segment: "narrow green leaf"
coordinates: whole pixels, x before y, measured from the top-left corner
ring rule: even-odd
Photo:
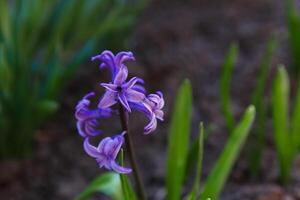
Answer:
[[[186,79],[181,86],[178,92],[176,99],[174,108],[174,112],[172,116],[171,124],[169,136],[167,164],[167,175],[166,179],[167,189],[167,200],[179,200],[181,193],[181,188],[184,180],[185,168],[188,150],[189,137],[190,133],[191,114],[192,108],[192,90],[190,82]]]
[[[295,154],[299,151],[300,145],[300,109],[300,82],[298,85],[296,97],[294,104],[294,106],[292,110],[291,127],[291,134],[292,140],[294,143],[294,154]]]
[[[204,145],[203,146],[204,130],[203,123],[201,122],[199,126],[199,131],[198,148],[197,164],[196,169],[196,174],[193,186],[191,191],[188,196],[188,200],[196,200],[198,196],[199,192],[200,181],[201,177],[202,169],[203,151]]]
[[[280,169],[280,178],[283,183],[285,183],[288,181],[290,170],[291,165],[292,155],[293,148],[287,148],[293,145],[290,143],[289,124],[289,94],[290,88],[288,75],[284,67],[285,66],[279,66],[277,74],[273,84],[272,101],[273,113],[274,137]]]
[[[256,174],[260,165],[261,159],[262,149],[264,148],[265,138],[265,128],[267,117],[267,106],[264,100],[264,94],[266,82],[271,64],[274,52],[277,46],[277,40],[273,37],[267,42],[267,48],[262,61],[260,67],[258,78],[256,82],[256,86],[254,91],[252,95],[252,103],[255,107],[257,112],[256,118],[256,122],[253,131],[255,138],[253,145],[252,143],[250,166],[253,175],[257,175]]]
[[[137,199],[133,189],[131,185],[130,184],[130,183],[126,174],[120,174],[120,179],[122,188],[123,196],[123,200],[135,200]],[[122,149],[120,155],[120,160],[121,166],[124,166],[124,154]]]
[[[115,173],[109,172],[107,172],[97,177],[80,195],[75,198],[77,200],[84,200],[88,199],[88,197],[95,193],[102,193],[110,197],[115,200],[123,200],[121,189],[121,185],[119,177],[119,175]]]
[[[208,198],[215,200],[219,199],[220,194],[223,187],[227,179],[237,157],[242,148],[247,137],[254,120],[255,116],[255,107],[251,105],[247,109],[243,117],[239,123],[234,129],[233,133],[231,134],[221,155],[211,172],[207,179],[200,199],[205,200]]]
[[[11,20],[9,10],[10,12],[9,6],[9,2],[4,0],[1,0],[0,3],[0,43],[1,41],[2,40],[7,42],[11,42]]]
[[[222,71],[221,73],[220,88],[220,94],[221,106],[223,114],[225,118],[226,125],[229,132],[231,132],[233,128],[235,121],[233,115],[231,106],[230,93],[230,84],[232,76],[233,68],[237,58],[238,48],[237,46],[234,42],[230,47],[228,52],[225,58]]]
[[[300,32],[300,16],[298,11],[297,13],[297,8],[296,8],[294,0],[288,0],[286,1],[287,5],[287,21],[288,27],[289,41],[289,45],[290,45],[293,62],[293,69],[296,75],[296,77],[299,77],[300,69],[300,56],[299,58],[300,52],[300,36],[299,38]]]
[[[0,88],[1,92],[6,93],[5,95],[10,95],[7,93],[13,92],[11,91],[12,77],[13,79],[12,74],[13,76],[11,69],[8,65],[8,62],[7,62],[3,46],[1,44],[0,47]]]
[[[190,174],[190,172],[195,164],[196,164],[198,160],[199,144],[200,135],[198,135],[191,143],[188,154],[186,164],[186,168],[185,177],[187,178]],[[209,127],[208,125],[204,131],[203,129],[204,133],[203,140],[205,141],[208,137],[208,136],[212,131],[214,129],[213,125],[209,125]]]

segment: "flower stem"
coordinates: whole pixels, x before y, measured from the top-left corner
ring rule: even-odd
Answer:
[[[141,180],[141,177],[139,173],[138,166],[136,160],[135,154],[134,153],[132,144],[129,132],[128,119],[128,114],[124,109],[124,107],[120,104],[119,106],[120,118],[123,131],[125,131],[127,132],[124,137],[125,137],[125,141],[126,147],[128,153],[131,166],[133,170],[133,174],[136,184],[136,188],[138,193],[139,199],[144,200],[146,200],[146,195],[145,190],[143,184]]]

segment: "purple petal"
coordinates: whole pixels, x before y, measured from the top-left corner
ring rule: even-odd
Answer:
[[[145,96],[143,93],[137,91],[132,89],[128,89],[126,92],[126,96],[128,101],[136,103],[138,103],[144,100]]]
[[[97,150],[103,154],[106,154],[104,152],[104,148],[106,145],[106,144],[110,142],[111,138],[109,137],[104,137],[106,138],[102,139],[97,148]]]
[[[108,165],[108,161],[105,156],[101,155],[100,156],[96,158],[96,160],[99,166],[99,168],[102,168],[104,165],[106,167]]]
[[[104,147],[104,154],[113,159],[114,159],[118,156],[117,155],[119,152],[124,141],[124,139],[123,135],[118,135],[112,139],[111,140],[111,141],[107,143]]]
[[[101,134],[101,132],[98,128],[99,124],[96,119],[90,119],[92,120],[88,120],[84,122],[85,133],[89,136],[96,136],[100,134]]]
[[[81,107],[86,107],[90,105],[90,100],[88,99],[92,97],[96,94],[94,92],[90,92],[81,99],[76,106],[76,110],[83,108]]]
[[[113,53],[110,51],[106,50],[104,51],[99,55],[94,56],[91,60],[93,61],[95,60],[99,60],[103,63],[100,64],[100,68],[102,68],[106,67],[110,69],[112,74],[113,79],[114,78],[118,70],[115,64],[115,57]]]
[[[160,96],[160,100],[158,104],[158,108],[161,109],[164,107],[165,101],[164,103],[164,98],[162,92],[158,91],[159,92],[155,92]]]
[[[131,78],[127,83],[125,83],[123,87],[127,89],[127,88],[131,88],[137,83],[143,84],[145,82],[143,80],[137,77],[135,77]]]
[[[131,87],[131,89],[135,90],[144,94],[145,94],[146,91],[144,87],[140,85],[133,85],[135,86]]]
[[[156,94],[149,94],[147,97],[148,99],[156,104],[158,104],[161,99],[160,96],[159,96]]]
[[[123,62],[130,60],[135,60],[135,59],[132,52],[128,51],[128,52],[123,51],[121,52],[120,52],[116,55],[115,60],[115,64],[120,66]]]
[[[149,124],[144,127],[144,134],[148,134],[152,132],[156,129],[157,125],[157,121],[155,117],[156,116],[152,116],[151,120],[150,120]]]
[[[164,112],[161,110],[155,110],[154,113],[156,118],[161,119],[159,120],[163,121]]]
[[[131,108],[138,111],[143,113],[144,114],[149,118],[151,118],[152,113],[150,112],[148,108],[145,107],[144,103],[137,103],[129,102],[130,108]]]
[[[119,70],[114,79],[114,84],[119,85],[117,86],[121,86],[126,80],[128,75],[128,70],[126,66],[122,66]]]
[[[101,118],[106,118],[111,117],[112,111],[113,113],[112,109],[108,108],[102,109],[98,108],[97,110],[96,108],[96,112],[99,114],[97,116]]]
[[[86,138],[84,141],[84,149],[87,154],[92,157],[96,158],[101,157],[101,155],[99,151],[98,151],[96,147],[95,147],[89,143],[89,138]]]
[[[76,126],[79,134],[83,137],[87,137],[87,135],[84,130],[84,122],[80,121],[77,121]]]
[[[111,166],[112,170],[113,170],[118,173],[125,174],[127,174],[131,172],[132,170],[133,169],[123,167],[118,164],[117,164],[115,160],[111,160],[111,164],[110,162]]]
[[[128,112],[131,112],[131,109],[126,98],[125,94],[123,93],[118,93],[118,98],[121,103],[125,108]]]
[[[110,91],[106,91],[99,103],[98,106],[98,108],[107,108],[113,105],[117,102],[116,97],[117,97],[117,93],[115,92]]]
[[[100,83],[102,84],[99,84],[108,90],[113,92],[117,92],[117,88],[118,86],[114,84]]]

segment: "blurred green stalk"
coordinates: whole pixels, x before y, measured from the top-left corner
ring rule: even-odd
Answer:
[[[0,159],[11,158],[21,158],[30,155],[35,131],[41,123],[57,110],[58,106],[57,100],[63,89],[71,78],[78,67],[92,55],[95,54],[95,46],[99,52],[105,48],[114,49],[122,47],[126,38],[127,38],[139,12],[143,7],[146,1],[108,0],[96,0],[92,1],[76,0],[54,0],[50,1],[38,0],[0,0],[0,136],[1,140]]]

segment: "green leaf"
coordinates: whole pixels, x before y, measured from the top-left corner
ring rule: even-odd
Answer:
[[[193,166],[197,163],[198,160],[199,144],[200,135],[198,135],[191,143],[188,154],[186,164],[186,170],[185,175],[186,179],[190,174],[190,170],[191,171]],[[204,132],[203,140],[205,141],[208,137],[209,134],[212,134],[213,129],[215,129],[215,125],[211,124],[207,126],[205,130],[203,130]]]
[[[42,113],[47,116],[48,115],[49,115],[55,112],[58,108],[58,103],[55,101],[46,99],[44,100],[43,100],[37,104],[37,109],[38,113]]]
[[[232,76],[233,68],[237,58],[238,48],[236,44],[232,43],[226,56],[224,61],[223,68],[221,75],[220,86],[220,94],[221,106],[223,114],[225,118],[226,125],[229,132],[231,132],[233,128],[235,121],[233,115],[231,106],[230,91],[230,84]]]
[[[194,182],[192,189],[188,196],[188,200],[196,200],[198,196],[199,192],[200,181],[202,170],[203,151],[204,145],[203,146],[204,130],[203,123],[201,122],[199,126],[199,133],[198,146],[197,163],[196,170],[196,174]]]
[[[272,99],[273,114],[274,136],[275,143],[277,151],[277,155],[280,167],[280,178],[283,183],[286,183],[288,180],[290,171],[293,149],[294,148],[287,148],[293,146],[290,142],[289,125],[289,94],[290,88],[288,75],[284,67],[285,66],[279,66],[277,74],[273,84]]]
[[[166,179],[167,189],[167,200],[176,200],[180,199],[181,189],[184,179],[188,149],[189,142],[190,128],[191,119],[192,103],[192,90],[190,82],[186,79],[181,86],[178,92],[176,99],[174,108],[174,112],[172,116],[171,125],[169,135],[168,151],[167,164],[167,175]]]
[[[265,129],[267,117],[267,110],[268,106],[266,104],[264,100],[264,96],[265,88],[266,83],[274,52],[277,46],[277,41],[273,36],[268,42],[266,51],[261,64],[260,63],[260,68],[257,81],[256,82],[256,86],[254,91],[252,95],[252,103],[255,107],[257,112],[255,127],[253,131],[255,137],[255,141],[252,145],[250,163],[250,167],[254,176],[257,172],[260,165],[262,151],[264,147],[265,139]]]
[[[255,116],[255,107],[251,105],[247,109],[243,117],[239,123],[234,129],[233,133],[231,134],[221,155],[214,167],[210,173],[207,179],[200,199],[205,200],[209,198],[216,200],[219,198],[221,191],[227,179],[237,157],[242,148],[247,137],[254,120]]]
[[[300,82],[298,85],[296,97],[294,104],[294,106],[292,110],[291,125],[291,132],[292,142],[294,142],[294,154],[298,153],[300,146],[300,110]]]
[[[289,43],[291,51],[293,62],[293,69],[296,75],[296,77],[299,77],[300,69],[300,59],[299,54],[300,56],[300,36],[299,38],[300,32],[300,17],[296,7],[295,4],[294,0],[288,0],[286,1],[287,5],[287,21],[288,27]]]
[[[131,186],[127,176],[126,174],[120,174],[121,186],[122,186],[123,198],[125,200],[135,200],[137,199],[133,189],[132,190],[132,186]],[[124,154],[122,149],[120,155],[121,166],[124,166]]]
[[[0,43],[1,41],[2,40],[7,42],[11,42],[11,20],[9,10],[9,2],[4,0],[1,0],[0,3]]]
[[[12,78],[13,80],[12,74],[13,76],[11,69],[8,65],[8,62],[7,62],[3,46],[1,44],[0,47],[0,88],[1,92],[6,93],[4,94],[9,95],[10,92],[12,92],[11,90]]]
[[[123,200],[121,189],[121,185],[119,177],[119,174],[111,172],[107,172],[97,177],[79,196],[74,199],[79,200],[84,200],[88,198],[90,196],[95,193],[102,193],[110,197],[115,200]]]

